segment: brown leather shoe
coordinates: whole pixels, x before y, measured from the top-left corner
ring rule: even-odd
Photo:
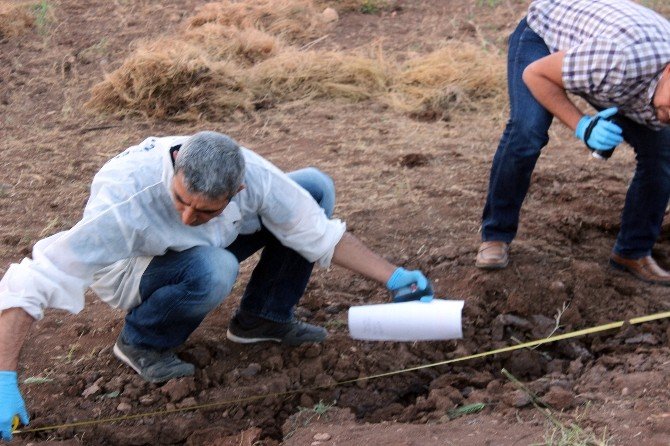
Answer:
[[[493,270],[505,268],[508,264],[509,260],[509,244],[501,241],[485,241],[480,245],[476,259],[475,266],[482,269]]]
[[[617,269],[629,272],[639,279],[646,282],[659,285],[670,286],[670,273],[659,266],[651,256],[648,256],[637,259],[631,259],[622,257],[612,252],[609,262],[611,266]]]

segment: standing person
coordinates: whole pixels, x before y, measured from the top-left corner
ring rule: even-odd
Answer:
[[[83,217],[73,228],[36,242],[32,258],[10,266],[0,283],[0,439],[11,439],[11,419],[17,414],[26,425],[29,417],[16,380],[19,352],[33,321],[42,318],[45,308],[59,308],[76,314],[84,307],[84,293],[88,286],[108,304],[128,310],[124,326],[113,348],[114,355],[151,383],[194,374],[194,366],[179,359],[173,350],[183,344],[210,311],[230,293],[238,274],[239,263],[260,249],[264,250],[251,276],[238,309],[228,327],[227,336],[232,342],[247,343],[274,341],[289,345],[324,341],[327,330],[295,319],[294,309],[305,290],[314,262],[325,267],[332,262],[384,284],[391,291],[414,289],[414,297],[432,300],[432,288],[423,273],[396,267],[367,248],[337,219],[331,219],[335,197],[333,180],[313,167],[285,174],[264,159],[221,133],[201,132],[192,136],[149,138],[112,159],[95,176]]]
[[[635,149],[637,162],[635,173],[628,190],[621,219],[621,227],[610,257],[610,264],[650,283],[670,285],[670,274],[656,264],[650,253],[659,234],[670,191],[670,96],[670,22],[653,11],[627,0],[533,0],[527,13],[510,37],[508,59],[508,83],[510,102],[510,116],[493,161],[487,198],[483,212],[482,241],[476,259],[476,266],[483,269],[502,269],[508,265],[509,246],[517,232],[520,209],[528,189],[531,175],[540,152],[548,141],[548,130],[554,115],[570,128],[590,148],[606,158],[623,139]],[[594,115],[585,115],[567,96],[568,92],[581,96],[599,111]]]

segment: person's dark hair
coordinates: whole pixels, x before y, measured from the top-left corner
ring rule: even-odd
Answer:
[[[201,194],[210,199],[217,199],[223,197],[232,197],[238,190],[242,183],[245,169],[245,162],[238,143],[226,135],[211,131],[204,131],[192,135],[181,147],[175,163],[175,174],[181,172],[187,189],[190,193]]]

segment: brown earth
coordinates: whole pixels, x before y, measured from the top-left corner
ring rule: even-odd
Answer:
[[[205,128],[224,132],[288,170],[313,164],[334,176],[340,199],[336,212],[362,240],[394,262],[425,271],[433,280],[438,297],[464,300],[464,340],[444,342],[382,343],[353,341],[347,333],[347,309],[352,305],[389,301],[382,287],[337,268],[316,272],[298,311],[300,317],[330,329],[325,344],[290,348],[272,345],[240,346],[225,340],[225,331],[253,262],[248,262],[232,295],[190,338],[180,354],[198,365],[197,376],[160,385],[147,384],[112,356],[110,347],[123,324],[123,314],[88,296],[88,307],[76,317],[54,311],[34,326],[21,358],[22,389],[32,418],[29,428],[50,428],[16,435],[15,444],[361,445],[479,445],[558,444],[559,437],[544,412],[532,406],[530,397],[501,373],[504,367],[553,408],[552,417],[567,426],[576,426],[611,444],[670,445],[670,324],[663,320],[504,354],[367,380],[359,378],[447,360],[547,336],[555,329],[560,333],[669,310],[668,289],[647,285],[607,267],[607,258],[619,227],[619,214],[634,165],[633,151],[622,146],[607,163],[592,159],[563,126],[553,126],[551,142],[538,162],[509,269],[491,274],[477,270],[473,264],[489,168],[506,115],[506,104],[480,113],[451,113],[445,121],[417,121],[378,104],[329,101],[282,105],[224,122],[179,123],[131,118],[117,120],[84,110],[91,86],[122,62],[138,39],[151,39],[174,32],[203,0],[48,1],[49,13],[30,30],[0,41],[0,114],[2,133],[0,167],[0,270],[28,255],[35,240],[73,225],[81,214],[92,176],[107,159],[148,135],[186,134]],[[474,42],[504,54],[506,37],[526,10],[527,1],[406,1],[372,14],[343,13],[336,27],[316,45],[331,49],[352,49],[381,42],[384,51],[401,56],[427,52],[446,39]],[[654,254],[661,264],[670,268],[670,227],[666,221]],[[486,403],[480,412],[456,417],[452,409],[473,403]],[[670,8],[660,1],[648,3],[670,16]],[[116,417],[130,417],[118,423],[104,420]]]

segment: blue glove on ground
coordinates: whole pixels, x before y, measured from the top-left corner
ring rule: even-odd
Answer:
[[[23,425],[29,424],[29,419],[25,404],[18,387],[17,373],[13,371],[0,371],[0,439],[8,441],[12,439],[12,423],[14,416],[18,415],[20,420]]]
[[[420,300],[423,302],[430,302],[433,298],[433,291],[430,282],[421,272],[416,270],[412,271],[408,271],[399,266],[394,272],[386,283],[387,288],[392,294],[394,302],[404,302],[414,300]]]
[[[599,112],[594,116],[585,116],[580,119],[575,131],[575,135],[583,141],[591,150],[603,150],[607,151],[612,150],[623,141],[622,129],[617,125],[607,119],[611,117],[617,113],[617,107],[612,107]]]

